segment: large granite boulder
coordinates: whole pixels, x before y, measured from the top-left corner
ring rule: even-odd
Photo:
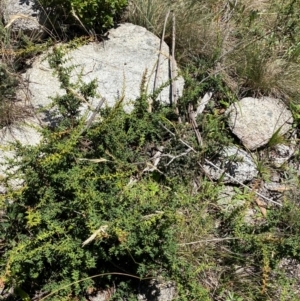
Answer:
[[[80,72],[84,82],[89,82],[93,79],[97,79],[99,98],[94,98],[94,107],[98,104],[100,96],[106,98],[106,104],[112,106],[124,94],[124,100],[129,111],[132,107],[132,103],[139,97],[141,83],[144,73],[146,80],[146,88],[149,94],[153,92],[154,80],[158,59],[160,40],[144,28],[130,24],[125,24],[109,31],[108,40],[83,46],[70,52],[67,57],[71,60],[67,64],[75,64],[77,68],[73,70],[72,78],[76,81]],[[47,107],[52,102],[51,97],[66,93],[60,87],[60,83],[49,67],[45,54],[36,58],[29,70],[23,74],[24,81],[28,86],[18,91],[18,97],[26,103],[30,102],[34,110]],[[4,176],[6,168],[5,158],[14,156],[14,151],[10,148],[11,142],[20,141],[23,145],[38,144],[41,138],[38,129],[43,123],[42,121],[50,122],[50,114],[39,115],[32,112],[37,118],[30,118],[4,129],[0,130],[0,175]],[[157,79],[157,87],[168,83],[158,96],[159,101],[166,103],[170,102],[171,85],[169,83],[169,47],[163,42],[161,53],[161,57]],[[180,77],[177,81],[178,95],[182,94],[184,81]],[[87,106],[83,104],[82,111],[88,110]]]
[[[25,34],[29,36],[32,40],[36,40],[43,36],[45,33],[43,25],[45,24],[46,20],[45,14],[42,13],[41,9],[38,8],[38,2],[33,0],[0,0],[0,11],[5,24],[11,28],[11,30],[16,32],[21,31]]]
[[[142,78],[145,76],[145,88],[148,94],[153,93],[155,74],[156,76],[156,88],[166,85],[158,96],[158,100],[164,103],[169,103],[171,93],[170,74],[169,49],[166,43],[163,43],[161,52],[160,50],[160,39],[142,27],[127,23],[109,31],[107,40],[82,46],[77,49],[70,51],[67,56],[69,60],[66,65],[76,65],[76,67],[72,72],[72,77],[74,82],[78,79],[78,75],[82,73],[82,81],[87,83],[96,79],[98,87],[98,93],[100,97],[105,97],[107,105],[111,106],[124,95],[124,102],[128,111],[132,108],[132,104],[140,95]],[[23,75],[28,81],[28,89],[24,89],[26,93],[19,93],[23,99],[28,98],[35,108],[46,107],[51,101],[50,97],[66,93],[60,89],[60,84],[50,68],[44,54],[33,62],[32,67]],[[181,96],[184,84],[183,78],[179,77],[176,82],[176,93]],[[94,100],[92,105],[96,106],[99,101],[99,97]],[[160,63],[158,67],[158,57],[160,53]]]
[[[247,149],[254,150],[267,144],[273,135],[278,131],[281,136],[286,133],[292,128],[293,118],[291,113],[287,108],[285,104],[280,100],[268,97],[264,97],[259,99],[255,98],[247,97],[231,105],[226,112],[228,119],[229,125],[232,131],[241,141]]]

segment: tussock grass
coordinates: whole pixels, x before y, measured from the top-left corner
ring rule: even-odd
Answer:
[[[174,1],[166,1],[156,0],[152,1],[148,0],[131,0],[129,3],[129,9],[126,16],[126,20],[145,27],[160,37],[162,31],[165,17],[169,9],[176,15],[176,40],[178,49],[181,57],[185,57],[191,54],[201,54],[211,55],[213,51],[212,47],[213,47],[217,44],[220,37],[220,29],[217,20],[218,16],[215,15],[219,1],[214,1],[217,3],[210,3],[206,4],[199,1],[190,0]],[[170,40],[171,28],[171,23],[169,22],[167,29],[166,41]]]
[[[166,15],[169,9],[176,15],[176,39],[177,59],[183,66],[192,58],[201,58],[206,62],[208,74],[215,75],[219,73],[224,81],[238,97],[246,96],[265,95],[279,97],[286,100],[300,93],[300,74],[295,64],[299,56],[300,49],[297,31],[298,27],[297,16],[300,6],[294,1],[283,2],[279,0],[251,1],[207,1],[183,0],[179,1],[143,0],[130,0],[126,20],[145,27],[160,37]],[[170,44],[171,21],[169,21],[166,37],[166,42]],[[283,29],[288,21],[290,29]]]
[[[17,74],[13,71],[14,59],[14,52],[9,35],[4,29],[4,25],[0,23],[0,86],[0,127],[6,126],[10,124],[15,121],[19,117],[23,114],[16,108],[14,100],[15,98],[15,91],[18,84],[18,79]]]

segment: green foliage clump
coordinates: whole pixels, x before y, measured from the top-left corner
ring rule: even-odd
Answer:
[[[113,26],[116,19],[127,5],[127,0],[88,0],[83,1],[79,0],[69,0],[65,1],[57,0],[41,0],[40,3],[46,11],[51,22],[60,26],[65,25],[82,25],[89,30],[100,31]]]
[[[56,128],[43,128],[43,141],[38,146],[23,146],[16,143],[17,170],[15,160],[11,161],[10,175],[5,181],[22,178],[24,182],[18,190],[8,188],[8,193],[2,196],[1,207],[5,207],[5,215],[0,225],[0,240],[5,246],[5,252],[0,260],[1,271],[0,281],[27,292],[31,297],[36,291],[49,292],[57,292],[47,300],[80,300],[84,300],[85,293],[99,287],[117,285],[119,289],[114,298],[131,295],[139,286],[138,282],[146,278],[153,278],[158,274],[165,277],[176,277],[185,289],[184,294],[187,299],[190,294],[208,295],[205,289],[200,290],[189,277],[189,273],[182,273],[182,264],[177,256],[176,232],[183,218],[179,211],[182,206],[199,201],[195,198],[189,200],[183,189],[185,182],[175,174],[171,180],[163,171],[146,172],[145,169],[150,166],[151,149],[168,141],[168,133],[159,125],[165,122],[170,110],[162,108],[158,113],[149,113],[146,94],[137,100],[132,114],[124,113],[121,100],[113,107],[100,110],[101,121],[94,122],[90,128],[86,128],[85,116],[80,117],[79,108],[83,97],[87,100],[96,95],[94,81],[75,87],[70,80],[70,68],[63,68],[64,52],[59,48],[54,48],[54,52],[49,61],[66,92],[65,96],[53,98],[53,102],[59,113],[56,117],[58,121]],[[81,92],[81,98],[74,92],[75,88]],[[191,288],[187,290],[184,283],[190,283]],[[92,277],[100,274],[107,275],[100,278]],[[121,274],[130,274],[136,278],[131,278]]]
[[[10,72],[8,66],[7,66],[4,64],[0,64],[0,98],[1,102],[5,100],[6,99],[13,99],[15,95],[15,89],[18,84],[18,82],[15,75]]]
[[[198,107],[201,100],[205,93],[213,93],[213,98],[208,103],[205,108],[204,113],[197,116],[197,123],[204,142],[200,152],[211,155],[218,153],[221,149],[233,142],[233,139],[226,122],[226,118],[223,113],[228,108],[230,104],[237,100],[237,98],[225,84],[220,75],[210,76],[208,71],[211,66],[210,63],[199,58],[194,58],[185,68],[184,76],[185,84],[184,94],[179,101],[179,106],[180,112],[184,112],[187,117],[189,104],[193,106],[194,110]]]
[[[16,121],[22,120],[30,114],[27,106],[18,101],[16,91],[22,87],[23,79],[18,73],[24,70],[24,66],[28,65],[31,58],[49,47],[48,42],[40,45],[36,45],[27,37],[21,32],[19,33],[17,38],[7,29],[4,26],[0,20],[0,96],[0,128],[10,125]]]
[[[8,66],[4,64],[0,64],[0,127],[8,125],[16,118],[16,112],[14,102],[16,91],[18,84],[17,76],[13,73]]]

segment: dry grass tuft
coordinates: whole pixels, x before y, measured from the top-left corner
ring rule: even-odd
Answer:
[[[157,35],[161,36],[164,20],[168,10],[172,10],[176,16],[176,39],[177,59],[181,64],[188,62],[192,58],[200,58],[205,61],[209,67],[208,73],[213,75],[220,74],[225,82],[237,96],[241,97],[245,95],[270,95],[287,99],[296,94],[300,93],[300,79],[299,72],[295,66],[295,62],[286,59],[286,55],[296,45],[292,43],[289,31],[284,32],[279,30],[286,22],[286,11],[291,8],[291,4],[277,0],[253,0],[234,1],[216,0],[207,1],[185,0],[173,1],[151,0],[131,0],[126,16],[126,20],[145,27]],[[165,40],[170,45],[171,21],[169,21]],[[294,5],[291,18],[296,18],[298,8]]]
[[[175,13],[177,22],[176,35],[177,48],[180,52],[180,56],[183,58],[191,54],[200,54],[211,55],[215,46],[220,38],[220,27],[217,21],[218,16],[215,15],[218,5],[223,1],[216,1],[216,3],[208,4],[193,0],[170,1],[152,0],[130,0],[128,10],[126,14],[126,20],[133,23],[143,26],[154,33],[158,36],[161,36],[165,17],[168,11],[171,10]],[[170,21],[167,27],[166,41],[170,43],[171,33],[171,23]]]

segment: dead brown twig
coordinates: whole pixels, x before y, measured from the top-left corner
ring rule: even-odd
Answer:
[[[188,113],[190,121],[190,123],[191,123],[197,139],[199,145],[201,146],[203,145],[203,141],[196,121],[195,116],[196,115],[193,109],[193,105],[191,104],[189,104],[188,109]]]
[[[169,10],[166,15],[165,19],[164,24],[162,35],[160,42],[160,46],[158,56],[157,66],[155,75],[154,80],[153,93],[156,90],[157,86],[157,80],[159,73],[159,69],[161,61],[161,57],[162,47],[164,40],[165,36],[165,32],[168,18],[170,13],[170,10]]]
[[[178,102],[178,97],[176,85],[177,72],[177,68],[175,58],[175,50],[176,30],[176,23],[175,14],[176,13],[172,12],[172,53],[170,58],[171,60],[171,65],[170,63],[171,69],[171,103],[174,104],[175,108],[175,112],[178,117],[178,122],[181,123],[181,119],[179,115]]]
[[[274,204],[279,206],[282,207],[282,204],[271,199],[267,197],[256,191],[254,191],[256,195],[257,195],[267,201]],[[236,182],[243,187],[248,189],[251,191],[252,189],[248,186],[237,180],[232,176],[226,172],[224,172],[225,175],[232,179]],[[197,151],[187,143],[181,139],[179,139],[180,142],[189,148],[189,149],[195,153],[197,153]],[[206,159],[204,159],[205,162],[215,168],[219,170],[221,170],[220,168],[210,161]],[[159,124],[166,130],[174,137],[176,135],[165,126],[161,123]],[[198,164],[201,168],[201,164],[199,163]]]
[[[194,106],[190,103],[188,107],[188,112],[189,118],[196,136],[198,143],[201,147],[203,145],[203,141],[199,130],[198,127],[198,125],[196,121],[196,117],[203,112],[204,109],[208,102],[211,98],[212,97],[212,93],[210,92],[208,93],[206,93],[203,98],[199,101],[196,111],[194,111],[193,107]]]

